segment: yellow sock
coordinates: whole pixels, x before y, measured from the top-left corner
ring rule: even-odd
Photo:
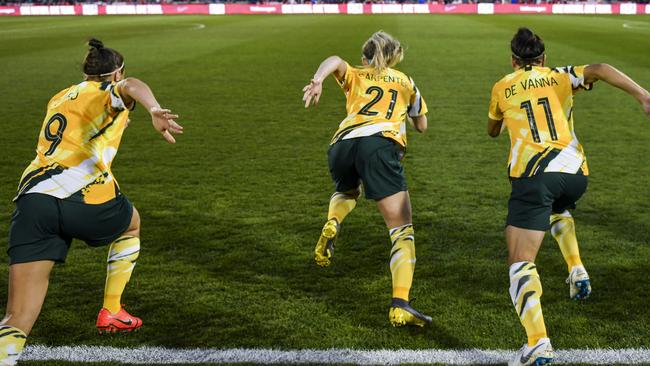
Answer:
[[[107,273],[104,298],[103,307],[113,313],[117,313],[121,308],[121,297],[125,287],[129,280],[139,254],[140,246],[140,238],[132,236],[124,236],[119,238],[111,244],[109,251],[107,262]]]
[[[509,290],[513,304],[522,324],[526,330],[529,346],[534,346],[540,338],[545,338],[547,335],[543,317],[540,299],[542,295],[542,289],[541,282],[534,263],[530,262],[518,262],[510,265],[510,286]]]
[[[24,332],[19,329],[12,326],[4,325],[0,325],[0,365],[8,365],[12,366],[16,364],[22,352],[27,337]]]
[[[356,206],[358,195],[352,195],[339,192],[335,192],[332,196],[330,200],[328,214],[328,220],[336,219],[338,224],[342,223],[344,219]]]
[[[411,224],[406,225],[391,229],[389,231],[391,239],[393,245],[391,250],[390,259],[390,268],[392,276],[393,289],[392,294],[392,298],[398,298],[409,301],[409,293],[412,283],[416,260],[414,240],[414,231]]]
[[[573,266],[582,266],[582,262],[580,256],[578,244],[575,232],[575,226],[574,219],[568,211],[565,211],[560,214],[552,214],[550,219],[551,221],[551,231],[552,235],[557,242],[567,264],[569,273],[571,273]]]

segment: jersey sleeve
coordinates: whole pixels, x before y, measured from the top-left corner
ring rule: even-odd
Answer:
[[[581,90],[591,90],[594,84],[585,82],[584,71],[588,65],[577,66],[573,66],[569,65],[569,66],[555,68],[554,71],[563,74],[567,74],[572,88],[573,94],[575,94]]]
[[[412,93],[409,101],[408,112],[409,117],[416,117],[421,116],[427,113],[428,109],[426,103],[422,97],[420,91],[415,84],[412,78],[409,78],[412,86]]]
[[[342,78],[338,78],[335,73],[334,76],[337,82],[342,89],[347,93],[350,89],[352,85],[354,72],[354,68],[350,66],[346,61],[346,70],[345,74]]]
[[[123,80],[119,82],[111,85],[106,89],[109,93],[111,102],[111,107],[114,111],[133,110],[135,107],[135,102],[128,106],[124,102],[120,93],[119,92],[119,86],[125,81]]]
[[[499,99],[497,88],[497,84],[495,84],[492,90],[491,95],[490,104],[489,102],[488,118],[492,120],[499,121],[503,120],[503,112],[500,108],[498,103]]]

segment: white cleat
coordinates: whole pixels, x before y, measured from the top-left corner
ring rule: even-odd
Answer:
[[[567,284],[569,284],[570,294],[570,298],[574,300],[582,300],[588,298],[591,292],[590,280],[586,270],[583,266],[574,266],[569,276],[566,281]]]
[[[549,338],[541,338],[534,346],[530,347],[526,344],[516,353],[514,358],[508,363],[508,366],[539,366],[552,363],[554,358],[554,352]]]

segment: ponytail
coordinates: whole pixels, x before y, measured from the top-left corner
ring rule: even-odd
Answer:
[[[383,31],[378,31],[371,36],[365,43],[362,48],[362,52],[363,56],[374,69],[379,73],[386,69],[394,66],[403,59],[403,49],[399,41]]]

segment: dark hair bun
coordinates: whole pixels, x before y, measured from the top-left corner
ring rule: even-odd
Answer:
[[[511,50],[514,55],[523,60],[530,61],[543,55],[545,51],[545,47],[542,39],[531,30],[525,27],[520,27],[511,41]]]
[[[97,50],[104,48],[104,46],[103,42],[95,38],[91,38],[88,42],[88,45],[92,48],[99,49]]]
[[[95,38],[91,38],[87,43],[89,47],[83,65],[83,72],[89,76],[101,76],[104,74],[109,74],[120,68],[124,61],[123,55],[113,49],[104,46],[103,42]]]

